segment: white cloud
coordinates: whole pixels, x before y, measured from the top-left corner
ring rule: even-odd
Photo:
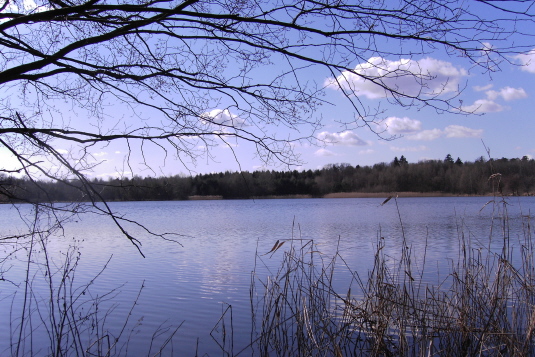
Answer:
[[[491,89],[492,87],[493,89],[493,84],[487,84],[489,85],[481,86],[474,86],[473,89],[478,92],[482,91],[486,91]]]
[[[501,112],[507,108],[491,100],[487,99],[480,99],[475,101],[472,105],[462,106],[462,110],[466,112],[473,113],[480,113]]]
[[[91,154],[96,157],[102,157],[108,155],[108,153],[106,152],[100,152],[96,153]]]
[[[322,148],[323,149],[319,149],[313,154],[317,156],[322,156],[326,157],[331,156],[335,156],[337,155],[333,152],[329,150]]]
[[[490,90],[486,92],[487,98],[492,101],[498,99],[496,98],[501,97],[505,100],[508,101],[525,98],[527,97],[527,94],[523,88],[516,88],[508,87],[508,86],[503,88],[499,91]]]
[[[383,121],[379,126],[382,127],[389,133],[394,135],[397,134],[403,134],[412,133],[421,130],[421,122],[418,120],[411,119],[407,117],[400,118],[398,117],[389,117]]]
[[[7,149],[3,147],[0,147],[0,169],[3,170],[17,170],[21,168],[22,167],[20,163],[16,157]]]
[[[523,88],[515,88],[507,86],[502,88],[499,90],[490,90],[493,85],[489,85],[482,87],[473,87],[477,91],[485,91],[487,98],[476,100],[473,104],[460,107],[463,111],[471,113],[483,113],[500,112],[509,108],[496,102],[496,100],[501,98],[506,101],[510,101],[525,98],[528,96],[526,92]]]
[[[532,49],[532,50],[524,54],[520,54],[513,57],[513,58],[517,60],[521,66],[521,69],[528,72],[533,73],[535,73],[535,49]]]
[[[481,137],[483,133],[483,129],[473,129],[458,125],[450,125],[444,129],[444,132],[447,138],[464,138],[469,137],[476,138]]]
[[[341,133],[332,133],[325,131],[318,134],[317,139],[324,142],[327,144],[339,146],[364,146],[369,144],[363,140],[359,137],[353,132],[348,130]]]
[[[488,42],[484,42],[482,43],[483,45],[482,52],[488,54],[488,53],[493,51],[494,50],[494,46],[490,43]]]
[[[394,147],[394,146],[390,148],[392,151],[399,152],[414,152],[427,151],[428,149],[426,146],[422,145],[421,146],[413,147]]]
[[[420,132],[406,137],[407,139],[412,140],[419,140],[428,141],[435,140],[439,138],[443,135],[443,132],[439,129],[432,129],[430,130],[424,130]]]
[[[375,150],[371,149],[367,149],[365,150],[361,150],[357,153],[361,154],[366,155],[375,153]]]
[[[477,138],[481,137],[483,133],[483,129],[473,129],[458,125],[451,125],[442,130],[438,129],[424,130],[418,133],[413,134],[405,137],[410,140],[415,140],[428,141],[435,140],[444,136],[447,138]],[[420,151],[427,150],[427,147],[423,146],[413,147],[414,151]],[[397,150],[397,147],[391,147],[392,150],[397,151],[411,151],[406,148],[400,148],[403,150]]]
[[[69,153],[69,151],[64,149],[56,149],[56,150],[59,154],[64,155]]]
[[[215,109],[208,112],[201,114],[201,120],[206,123],[211,123],[218,124],[226,126],[231,126],[238,127],[246,125],[246,121],[236,115],[232,113],[227,109]]]
[[[342,88],[353,92],[357,95],[363,95],[370,99],[386,98],[389,94],[381,85],[391,88],[402,94],[410,96],[434,96],[444,93],[455,92],[459,91],[459,82],[461,78],[468,75],[466,70],[454,67],[451,63],[427,57],[417,61],[410,59],[401,59],[397,61],[392,61],[379,57],[372,57],[365,63],[358,64],[353,71],[344,71],[335,79],[330,77],[325,81],[325,85],[335,89]]]

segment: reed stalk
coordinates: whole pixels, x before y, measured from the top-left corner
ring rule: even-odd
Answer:
[[[433,282],[424,279],[425,257],[416,258],[412,252],[410,243],[402,229],[402,243],[397,257],[386,256],[386,240],[378,234],[374,263],[365,276],[351,269],[338,252],[330,259],[325,259],[311,241],[304,244],[292,239],[283,255],[282,262],[278,271],[264,279],[255,270],[251,285],[251,301],[257,330],[251,341],[251,348],[260,356],[485,356],[535,356],[535,278],[531,216],[523,216],[523,232],[516,232],[521,238],[520,250],[511,249],[511,234],[507,217],[507,201],[501,200],[496,203],[504,214],[500,220],[491,222],[491,230],[500,229],[503,245],[499,252],[473,247],[470,237],[461,226],[458,231],[459,255],[450,265],[444,279]],[[334,274],[340,273],[340,267],[345,268],[348,277],[347,288],[334,288]],[[258,260],[266,259],[259,255]]]

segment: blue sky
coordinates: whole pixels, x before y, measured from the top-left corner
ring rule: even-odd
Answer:
[[[352,165],[372,165],[379,162],[390,162],[396,157],[405,156],[409,162],[431,159],[443,159],[448,153],[465,161],[473,161],[481,156],[487,157],[485,146],[490,150],[491,158],[520,158],[525,155],[535,158],[535,124],[532,117],[535,110],[535,51],[532,56],[528,55],[510,58],[517,65],[502,63],[501,71],[490,73],[478,73],[479,69],[466,68],[448,58],[441,58],[429,56],[411,59],[428,67],[431,74],[441,70],[449,74],[448,81],[452,84],[448,94],[459,95],[457,100],[462,101],[464,109],[475,113],[470,115],[447,113],[438,113],[434,108],[404,108],[390,104],[381,92],[365,83],[355,84],[359,91],[359,99],[370,107],[380,106],[386,109],[384,122],[376,128],[385,136],[397,136],[395,140],[384,140],[366,128],[345,128],[340,126],[339,121],[351,121],[356,114],[347,99],[336,88],[327,88],[325,100],[333,104],[324,104],[317,114],[322,116],[322,126],[314,135],[325,143],[316,145],[304,143],[295,144],[294,148],[304,164],[294,167],[298,169],[316,169],[332,163],[348,163]],[[284,170],[285,166],[275,165],[266,167],[254,154],[254,149],[250,144],[231,140],[226,145],[222,143],[212,150],[212,157],[201,157],[194,164],[186,160],[185,165],[170,156],[165,159],[162,150],[149,151],[152,171],[141,165],[136,173],[143,176],[204,173],[226,171],[271,169]],[[95,148],[94,155],[102,161],[93,175],[105,176],[120,172],[137,171],[124,163],[125,147],[112,145]],[[138,152],[133,151],[131,165],[142,161]],[[328,84],[330,77],[324,76],[314,79]],[[401,59],[386,59],[393,62]],[[221,113],[229,117],[232,113]],[[463,89],[457,94],[457,87]],[[437,76],[438,81],[444,78]]]
[[[430,75],[423,88],[411,78],[385,78],[386,83],[408,94],[421,93],[423,97],[452,98],[452,103],[473,114],[458,114],[438,111],[431,107],[405,107],[391,104],[392,98],[377,86],[349,73],[330,73],[324,69],[307,68],[300,71],[300,81],[312,83],[324,88],[324,102],[313,115],[320,119],[321,127],[311,134],[306,127],[302,133],[281,125],[272,128],[281,138],[312,135],[314,140],[304,140],[290,143],[300,160],[291,169],[318,169],[328,164],[343,163],[354,165],[372,165],[379,162],[390,162],[396,157],[405,156],[409,162],[431,159],[443,159],[448,153],[465,161],[473,161],[481,156],[487,157],[486,146],[493,158],[505,158],[535,157],[533,112],[535,108],[535,49],[523,55],[509,54],[494,71],[487,71],[462,57],[450,56],[439,50],[420,55],[376,55],[354,60],[351,65],[357,72],[373,75],[382,70],[402,69],[414,73],[425,73]],[[183,140],[184,149],[199,155],[194,156],[178,155],[166,144],[161,145],[118,142],[94,145],[88,149],[91,155],[84,162],[76,163],[78,148],[68,143],[55,142],[56,149],[61,153],[72,158],[74,165],[90,165],[91,169],[84,172],[90,177],[105,177],[137,174],[142,176],[183,175],[212,172],[268,169],[283,170],[289,167],[275,162],[268,165],[255,155],[255,149],[251,143],[223,137],[223,141],[212,142],[208,155],[204,152],[207,144],[198,138]],[[103,132],[111,128],[128,128],[141,121],[157,128],[161,120],[151,112],[141,107],[132,109],[110,101],[103,104]],[[49,120],[64,125],[90,129],[95,123],[86,119],[87,112],[76,108],[67,102],[57,101],[50,109]],[[357,114],[349,101],[345,98],[336,82],[355,96],[364,108],[381,111],[380,122],[370,125],[382,138],[368,128],[353,125]],[[222,103],[200,116],[200,121],[207,117],[218,123],[229,123],[254,129],[254,125]],[[283,61],[274,56],[270,68],[259,68],[252,72],[261,80],[274,72],[287,70]],[[0,148],[0,161],[5,168],[14,168],[17,164],[4,148]],[[524,33],[535,33],[535,29],[521,28]],[[396,43],[391,52],[410,52],[410,49],[395,50]],[[510,37],[511,47],[516,37]],[[490,49],[494,43],[488,43]]]
[[[439,73],[438,69],[447,69],[452,86],[450,93],[456,93],[457,84],[463,89],[459,94],[458,101],[462,101],[464,109],[475,114],[468,115],[447,113],[438,113],[432,108],[417,110],[413,108],[406,109],[385,104],[389,109],[385,120],[386,134],[399,136],[396,140],[388,141],[380,140],[367,130],[363,129],[337,134],[331,124],[326,125],[324,135],[338,135],[339,141],[324,148],[307,153],[308,161],[317,167],[330,162],[347,162],[353,165],[368,165],[382,161],[389,162],[396,156],[403,155],[411,162],[428,159],[443,159],[449,152],[452,156],[472,161],[481,156],[486,156],[485,145],[489,148],[492,157],[518,157],[535,155],[533,136],[535,127],[532,120],[534,87],[535,69],[531,64],[530,56],[522,56],[510,59],[520,66],[503,63],[501,72],[482,74],[451,61],[451,59],[427,57],[421,60],[426,61],[431,73]],[[367,103],[387,102],[381,93],[368,90],[363,84],[361,92]],[[345,115],[343,103],[339,103],[330,116],[331,121],[337,117]],[[333,92],[328,95],[336,97],[337,93]],[[443,80],[437,74],[437,80]]]

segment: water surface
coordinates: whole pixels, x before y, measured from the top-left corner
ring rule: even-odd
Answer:
[[[106,322],[111,330],[119,328],[126,317],[141,287],[142,291],[130,321],[136,324],[130,343],[130,350],[144,356],[152,335],[162,323],[180,327],[172,346],[176,356],[221,355],[218,345],[222,338],[221,315],[228,305],[232,306],[234,351],[238,351],[250,341],[250,294],[251,274],[256,264],[260,275],[276,271],[282,255],[291,245],[290,240],[274,255],[263,255],[261,261],[255,258],[257,252],[261,255],[268,252],[276,241],[294,239],[295,246],[312,240],[326,260],[338,250],[353,271],[364,277],[372,265],[378,239],[384,238],[386,251],[394,261],[405,243],[416,257],[426,256],[426,279],[439,278],[459,255],[459,241],[465,239],[473,248],[499,250],[503,244],[500,222],[504,216],[503,205],[486,204],[493,198],[483,197],[449,198],[400,198],[381,206],[383,199],[295,199],[261,200],[145,202],[109,203],[112,209],[126,218],[140,223],[156,233],[173,233],[178,235],[168,236],[179,243],[152,236],[138,226],[126,224],[129,233],[141,240],[144,259],[109,218],[93,214],[81,215],[64,224],[62,236],[57,236],[48,243],[49,255],[59,264],[70,247],[77,246],[81,257],[75,280],[81,284],[91,281],[109,260],[108,266],[91,287],[93,297],[117,288],[117,294],[103,305],[116,307]],[[535,209],[535,197],[509,198],[507,206],[512,248],[522,245],[522,215],[527,216]],[[0,205],[0,236],[7,236],[24,230],[19,217],[32,213],[30,206],[20,206],[18,211],[8,205]],[[9,318],[9,313],[20,301],[20,289],[13,300],[14,285],[2,280],[0,284],[0,305],[3,322]],[[18,259],[10,259],[4,265],[4,277],[16,283],[24,282],[24,250]],[[9,338],[1,338],[0,355],[8,355]],[[335,283],[342,288],[349,279],[342,269]],[[9,326],[3,323],[1,336],[10,336]],[[1,253],[6,254],[14,247],[5,245]]]

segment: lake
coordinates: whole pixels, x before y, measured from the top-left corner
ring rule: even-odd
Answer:
[[[327,259],[338,250],[351,270],[364,277],[372,266],[378,240],[384,238],[386,253],[395,261],[403,247],[403,234],[415,258],[426,256],[425,279],[431,282],[444,278],[449,266],[460,255],[459,242],[463,233],[472,248],[500,250],[503,245],[500,223],[507,217],[510,230],[510,245],[514,250],[521,246],[526,218],[535,210],[535,197],[512,197],[507,200],[507,216],[502,205],[494,205],[489,197],[446,197],[441,198],[399,198],[382,205],[383,199],[298,199],[143,202],[125,202],[109,203],[112,210],[132,221],[140,222],[155,233],[176,233],[175,242],[152,236],[135,224],[126,224],[129,233],[141,240],[144,258],[109,218],[94,214],[79,215],[63,225],[63,234],[48,241],[47,252],[50,260],[59,267],[69,247],[78,246],[80,259],[76,271],[75,286],[87,284],[107,265],[91,286],[89,294],[83,297],[101,298],[101,314],[106,316],[106,327],[115,335],[120,331],[139,292],[143,288],[127,325],[130,335],[127,355],[147,355],[153,334],[162,326],[180,326],[172,342],[172,350],[176,356],[223,355],[218,344],[228,344],[231,337],[235,353],[251,342],[251,317],[250,290],[252,275],[256,263],[257,280],[277,271],[283,254],[293,245],[298,246],[312,240],[318,252]],[[2,268],[4,281],[0,281],[0,315],[3,321],[10,321],[10,310],[16,312],[22,303],[27,251],[22,250],[4,260]],[[6,237],[23,231],[24,226],[20,216],[31,215],[31,206],[20,205],[18,211],[9,205],[0,205],[0,237]],[[0,329],[0,355],[10,355],[10,325],[2,322]],[[38,278],[44,271],[34,267],[30,275],[34,280],[34,296],[47,300],[46,286]],[[47,351],[39,348],[46,339],[46,333],[36,331],[32,354],[45,355]],[[347,269],[340,269],[335,281],[342,291],[347,289]],[[5,243],[0,254],[6,257],[16,245]],[[31,255],[34,262],[45,257],[41,248]],[[267,254],[278,240],[286,244],[272,254]],[[37,330],[41,327],[36,322],[33,327]]]

